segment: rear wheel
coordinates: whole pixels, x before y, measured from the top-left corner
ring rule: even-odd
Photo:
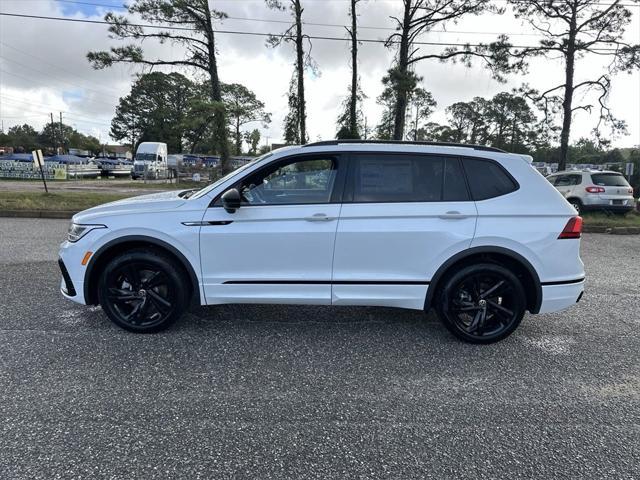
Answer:
[[[436,307],[439,315],[446,328],[458,338],[468,342],[485,344],[496,342],[509,336],[518,326],[523,318],[526,307],[526,297],[524,289],[518,278],[509,270],[499,265],[491,264],[479,264],[466,267],[456,272],[447,279],[439,295],[439,301]]]
[[[578,214],[581,214],[583,209],[583,206],[580,200],[575,198],[571,198],[573,199],[569,199],[569,203],[575,208]]]
[[[113,322],[122,328],[139,333],[151,333],[165,329],[177,320],[185,310],[188,303],[188,293],[183,286],[188,284],[182,269],[173,259],[158,252],[143,250],[134,250],[115,257],[106,265],[99,279],[98,291],[99,301],[104,311]]]

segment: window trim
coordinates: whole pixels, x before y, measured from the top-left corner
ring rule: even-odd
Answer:
[[[484,157],[468,156],[460,156],[461,164],[463,168],[464,173],[467,180],[470,197],[471,201],[475,202],[479,202],[483,201],[490,200],[514,193],[520,189],[521,187],[519,183],[511,174],[505,167],[495,160],[488,158]],[[475,160],[479,160],[492,163],[498,167],[513,183],[515,187],[514,189],[506,193],[478,200],[474,198],[469,181],[469,176],[465,167],[465,159]]]
[[[471,192],[467,176],[463,164],[463,157],[459,155],[413,152],[396,152],[352,151],[349,154],[349,169],[345,183],[343,199],[342,204],[389,204],[412,203],[451,203],[474,202]],[[397,200],[375,201],[354,201],[355,179],[355,171],[358,160],[357,155],[371,155],[376,154],[388,156],[403,156],[437,158],[451,159],[457,161],[463,174],[463,178],[468,198],[467,200],[443,200],[444,190],[444,171],[442,176],[441,197],[439,200]],[[468,157],[471,158],[481,158],[479,157]]]
[[[279,167],[302,159],[309,160],[320,160],[333,159],[336,164],[336,176],[330,198],[328,202],[298,203],[283,203],[242,205],[242,207],[263,207],[286,206],[324,205],[335,204],[341,204],[345,185],[346,171],[349,166],[348,156],[344,152],[326,151],[327,152],[304,153],[300,153],[279,158],[268,163],[242,176],[214,197],[209,204],[208,208],[222,208],[222,204],[218,203],[222,195],[230,189],[239,187],[247,177],[259,174],[265,170]]]

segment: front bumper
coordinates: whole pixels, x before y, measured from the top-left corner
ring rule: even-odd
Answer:
[[[60,268],[62,277],[60,288],[62,294],[68,299],[80,304],[85,304],[84,293],[84,276],[87,268],[82,265],[82,260],[86,250],[84,250],[75,243],[65,242],[60,246],[58,263]]]
[[[548,285],[542,285],[542,303],[539,313],[548,313],[560,311],[575,305],[582,297],[584,290],[585,281],[583,280],[578,282]]]
[[[58,264],[62,275],[61,292],[68,298],[76,297],[77,293],[75,287],[66,267],[63,260],[59,257]]]

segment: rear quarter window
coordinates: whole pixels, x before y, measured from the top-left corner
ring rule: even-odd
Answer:
[[[592,174],[591,177],[593,184],[599,186],[613,186],[626,187],[630,185],[625,178],[621,174],[611,173],[601,173],[597,174]]]
[[[482,159],[468,158],[464,158],[463,163],[473,200],[479,201],[504,195],[512,192],[518,189],[518,185],[502,166],[492,161]]]

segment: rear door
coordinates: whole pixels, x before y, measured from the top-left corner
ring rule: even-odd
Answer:
[[[469,247],[474,234],[477,213],[468,191],[459,158],[455,157],[397,153],[353,153],[351,157],[343,204],[337,229],[333,270],[332,303],[338,305],[382,305],[421,309],[424,305],[428,283],[438,266],[455,253]]]

